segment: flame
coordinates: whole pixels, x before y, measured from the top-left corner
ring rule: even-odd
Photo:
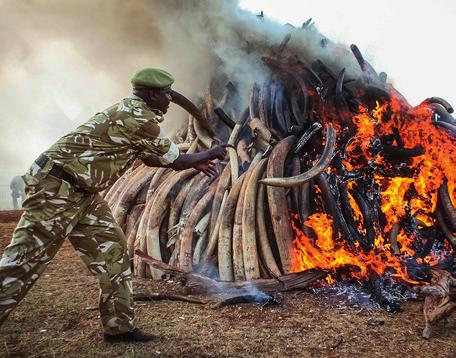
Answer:
[[[366,110],[366,109],[360,106],[360,113],[353,117],[353,121],[358,130],[357,135],[353,139],[348,145],[346,149],[346,153],[351,157],[351,161],[344,161],[344,165],[350,170],[361,167],[365,163],[364,159],[372,159],[369,155],[369,149],[371,144],[371,140],[374,136],[375,132],[375,123],[371,120],[373,119]]]
[[[389,231],[392,225],[399,222],[401,217],[405,216],[406,210],[406,206],[407,202],[404,198],[405,194],[415,179],[411,178],[406,178],[398,177],[390,179],[376,176],[376,181],[380,184],[384,181],[388,183],[385,190],[382,191],[382,203],[381,208],[383,213],[389,218],[387,226],[384,231]]]
[[[325,279],[329,286],[330,285],[331,285],[335,283],[336,282],[329,273],[325,278]]]
[[[380,166],[392,165],[388,158],[372,153],[371,148],[373,141],[387,135],[391,136],[396,128],[399,132],[405,148],[416,148],[419,144],[425,153],[408,159],[407,165],[414,170],[413,177],[402,176],[388,177],[375,173],[375,180],[381,190],[381,203],[380,208],[386,219],[386,224],[376,232],[373,249],[367,253],[362,250],[357,242],[351,246],[333,232],[333,219],[325,213],[318,212],[309,216],[304,225],[313,230],[315,237],[308,237],[298,226],[296,221],[292,220],[292,226],[295,233],[294,252],[295,272],[313,268],[319,268],[331,270],[348,265],[357,269],[351,271],[352,278],[361,279],[373,274],[382,275],[387,271],[392,272],[393,277],[415,285],[419,283],[409,277],[406,262],[413,259],[419,265],[437,265],[445,256],[432,253],[423,258],[416,257],[415,236],[401,229],[395,238],[401,255],[393,255],[388,236],[394,224],[400,224],[402,219],[409,214],[426,226],[436,225],[433,215],[437,207],[437,192],[442,183],[447,182],[451,201],[456,204],[456,169],[456,147],[455,142],[448,133],[436,127],[432,120],[432,111],[425,104],[412,108],[394,92],[391,92],[391,100],[385,104],[376,103],[376,108],[370,111],[363,108],[352,119],[357,130],[356,135],[345,148],[346,155],[342,163],[348,171],[360,169],[370,161]],[[362,212],[349,192],[349,199],[359,231],[363,235],[372,228],[365,228]],[[325,279],[330,285],[335,279],[329,274]],[[353,189],[354,182],[348,182],[348,188]]]

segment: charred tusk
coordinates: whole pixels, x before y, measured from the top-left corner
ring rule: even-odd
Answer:
[[[446,218],[452,230],[456,230],[456,210],[453,205],[452,203],[449,195],[447,183],[445,182],[439,187],[438,192],[438,197],[440,205],[443,210],[444,218]]]
[[[445,236],[446,237],[453,248],[453,250],[456,250],[456,238],[446,224],[444,218],[442,214],[438,209],[436,213],[437,220]]]
[[[421,103],[421,105],[420,106],[424,104],[438,104],[445,108],[446,111],[451,114],[452,112],[453,114],[454,110],[450,103],[444,99],[440,97],[431,97],[426,99]]]
[[[445,108],[440,105],[439,105],[431,103],[427,106],[433,111],[432,118],[433,122],[436,123],[446,123],[452,126],[456,126],[456,119],[448,112],[447,112]]]
[[[383,153],[391,157],[402,159],[405,159],[409,158],[423,155],[425,153],[423,148],[419,145],[413,148],[408,148],[396,146],[394,146],[387,144],[383,144],[382,142],[382,153]]]
[[[229,117],[221,107],[216,107],[214,110],[214,112],[222,122],[230,128],[233,129],[236,123]]]
[[[342,98],[343,93],[343,88],[345,76],[345,68],[343,68],[340,72],[337,80],[336,89],[336,97],[338,98]]]
[[[296,154],[298,154],[307,143],[312,136],[314,134],[322,128],[321,124],[317,122],[314,122],[310,127],[299,139],[295,147],[294,152]]]

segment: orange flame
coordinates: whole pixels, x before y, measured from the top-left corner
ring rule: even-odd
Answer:
[[[347,170],[359,169],[369,161],[373,160],[376,164],[387,165],[388,159],[381,156],[374,157],[370,150],[371,144],[374,139],[393,134],[393,127],[397,128],[406,148],[414,148],[419,144],[423,149],[425,154],[409,159],[408,165],[416,171],[414,177],[385,177],[376,173],[375,178],[381,190],[381,209],[386,218],[386,224],[382,229],[383,233],[377,233],[373,249],[367,254],[357,246],[348,246],[345,240],[334,237],[332,218],[325,213],[316,213],[310,216],[304,224],[315,232],[315,238],[307,237],[292,219],[292,226],[295,233],[294,246],[295,272],[313,268],[319,268],[331,270],[347,265],[358,268],[350,274],[357,279],[368,277],[372,272],[382,276],[387,270],[392,272],[393,276],[406,282],[414,284],[419,283],[410,278],[404,262],[413,258],[416,253],[413,248],[415,238],[401,229],[396,238],[400,252],[399,257],[392,254],[391,243],[384,239],[394,224],[400,223],[408,211],[425,225],[430,226],[436,224],[433,215],[437,206],[437,190],[446,179],[451,201],[456,204],[456,144],[449,134],[432,124],[432,111],[424,105],[412,108],[392,92],[391,101],[382,105],[377,102],[376,108],[369,112],[361,108],[360,113],[352,118],[353,122],[357,129],[356,135],[346,147],[346,158],[343,162]],[[350,194],[349,198],[360,233],[365,234],[368,228],[364,227],[361,212]],[[437,265],[442,258],[431,254],[421,259],[414,259],[419,264]],[[329,283],[335,282],[333,277],[329,276],[325,280]],[[349,189],[354,183],[348,183]]]

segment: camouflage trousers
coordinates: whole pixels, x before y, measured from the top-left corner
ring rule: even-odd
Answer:
[[[24,212],[15,230],[10,245],[5,249],[0,264],[0,325],[21,300],[43,272],[67,237],[91,273],[98,278],[101,289],[99,303],[101,319],[106,334],[118,334],[132,330],[134,326],[134,316],[130,266],[126,246],[126,240],[121,228],[117,225],[107,204],[100,195],[75,192],[67,182],[47,175],[53,163],[49,161],[42,170],[35,163],[25,177],[27,197],[23,204]]]

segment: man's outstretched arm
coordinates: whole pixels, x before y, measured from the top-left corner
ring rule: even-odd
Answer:
[[[215,164],[213,160],[217,159],[222,160],[226,155],[227,151],[226,149],[227,145],[222,145],[209,149],[209,150],[196,153],[186,154],[180,154],[171,164],[162,164],[157,155],[149,155],[141,160],[148,166],[155,167],[169,167],[175,170],[183,170],[191,168],[197,169],[203,172],[208,176],[212,176],[216,175]]]

